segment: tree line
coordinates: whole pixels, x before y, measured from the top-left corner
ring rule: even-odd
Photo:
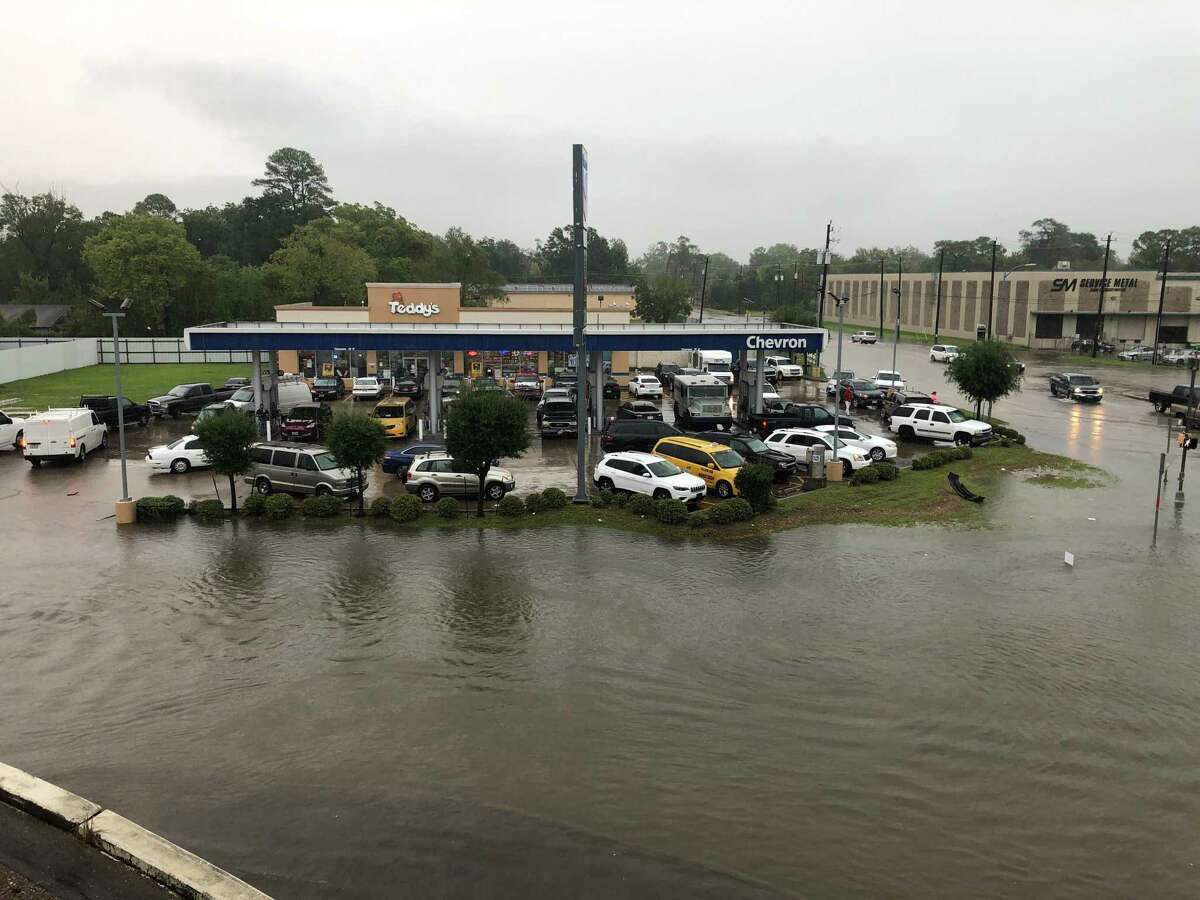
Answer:
[[[420,228],[386,205],[337,202],[322,165],[307,151],[284,147],[269,155],[262,176],[251,183],[259,192],[236,202],[180,210],[165,194],[152,193],[124,213],[106,212],[89,220],[65,198],[50,192],[28,196],[9,190],[0,195],[0,303],[69,305],[71,312],[59,330],[65,334],[102,334],[99,314],[86,300],[135,299],[126,326],[130,334],[177,335],[187,326],[213,321],[271,319],[277,304],[361,305],[364,281],[454,281],[462,283],[462,305],[486,305],[509,282],[571,282],[573,275],[573,227],[556,227],[529,249],[507,238],[475,238],[457,226],[438,236]],[[793,321],[812,320],[819,281],[818,250],[785,243],[756,248],[744,263],[721,251],[704,251],[686,236],[654,243],[632,261],[625,241],[588,229],[588,278],[593,283],[634,283],[640,316],[653,322],[680,319],[700,305],[723,311],[767,313]],[[936,272],[940,258],[946,272],[987,269],[991,265],[992,237],[936,241],[930,253],[911,246],[859,248],[849,255],[834,253],[830,272],[861,272],[894,267],[900,257],[906,272]],[[1047,269],[1065,259],[1075,269],[1100,268],[1104,247],[1097,237],[1046,217],[1020,232],[1018,249],[997,246],[997,269],[1004,270],[1028,263]],[[1128,261],[1110,256],[1110,269],[1159,267],[1165,240],[1172,238],[1172,270],[1200,270],[1200,226],[1142,232]],[[29,333],[32,322],[29,317],[0,325],[1,333]]]

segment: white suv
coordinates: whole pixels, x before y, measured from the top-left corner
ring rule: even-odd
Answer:
[[[992,428],[980,420],[969,419],[954,407],[944,405],[922,404],[908,404],[897,407],[891,414],[889,429],[905,440],[921,439],[950,442],[962,445],[987,443],[992,437]]]
[[[653,454],[642,452],[616,452],[605,455],[597,464],[593,473],[593,481],[599,489],[612,491],[617,490],[646,494],[658,499],[674,498],[692,504],[697,503],[705,497],[706,483],[699,477],[686,473],[673,463]]]
[[[778,379],[798,379],[803,378],[804,374],[803,366],[792,362],[787,357],[779,356],[767,356],[764,361],[765,365],[774,367],[777,373]]]
[[[873,380],[874,385],[878,388],[885,390],[904,390],[907,386],[901,374],[897,371],[885,370],[880,370]]]
[[[638,374],[631,379],[628,386],[628,392],[633,397],[649,397],[653,396],[661,398],[663,394],[662,385],[655,375]]]
[[[959,350],[957,346],[953,345],[936,344],[931,347],[930,352],[930,361],[947,363],[955,359],[959,356]]]
[[[852,343],[875,344],[877,340],[877,335],[872,331],[864,331],[855,332],[851,336]]]
[[[807,466],[809,462],[809,447],[823,445],[831,457],[833,449],[833,439],[831,435],[814,429],[796,428],[786,428],[773,431],[764,439],[764,443],[771,449],[788,454]],[[863,468],[872,462],[867,450],[838,441],[837,456],[842,461],[844,477],[849,478],[855,470]]]

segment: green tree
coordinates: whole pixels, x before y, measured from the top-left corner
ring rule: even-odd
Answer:
[[[26,310],[21,315],[8,318],[0,317],[0,337],[25,337],[33,335],[37,317],[33,310]]]
[[[589,280],[602,282],[625,281],[628,277],[630,266],[627,247],[623,241],[617,238],[609,239],[599,234],[595,228],[589,227],[587,231],[587,271]],[[544,241],[538,241],[534,259],[538,272],[543,280],[551,282],[569,282],[573,280],[574,264],[573,225],[554,228]]]
[[[694,272],[698,266],[703,267],[703,255],[698,246],[686,236],[681,235],[673,242],[660,241],[650,246],[637,261],[637,268],[646,279],[651,280],[662,274],[680,275]]]
[[[265,284],[266,276],[262,268],[241,265],[223,254],[204,259],[202,263],[205,274],[205,293],[208,303],[204,305],[202,318],[207,321],[262,321],[271,319],[273,315],[273,305]]]
[[[203,257],[222,255],[235,259],[239,257],[232,226],[224,210],[214,205],[210,205],[200,209],[188,209],[183,211],[180,217],[184,225],[187,238],[197,249]]]
[[[131,297],[136,301],[130,314],[133,333],[149,330],[156,334],[172,333],[171,304],[183,296],[199,270],[200,254],[187,240],[183,224],[153,216],[131,214],[112,218],[98,233],[86,240],[84,256],[93,273],[97,289],[103,295],[111,297]]]
[[[1027,261],[1035,264],[1037,268],[1053,268],[1058,261],[1069,261],[1073,268],[1092,269],[1101,268],[1104,252],[1095,235],[1090,233],[1071,231],[1068,226],[1052,218],[1043,218],[1033,222],[1030,229],[1019,232],[1023,256]]]
[[[983,402],[991,404],[1017,389],[1021,379],[1019,368],[1009,350],[1000,342],[988,340],[972,343],[960,348],[960,354],[947,365],[946,378],[958,387],[964,394],[975,402],[975,413],[978,418]]]
[[[309,152],[289,147],[277,149],[268,157],[263,178],[253,179],[253,184],[263,188],[263,196],[279,198],[298,221],[308,213],[317,212],[323,215],[333,204],[330,186],[323,168]]]
[[[354,469],[356,473],[359,513],[363,514],[364,506],[363,469],[371,468],[382,459],[390,443],[383,428],[377,420],[360,413],[345,413],[336,417],[329,427],[326,437],[326,444],[339,466]]]
[[[1170,271],[1200,271],[1200,226],[1192,226],[1184,229],[1164,229],[1143,232],[1133,241],[1130,265],[1137,269],[1161,270],[1166,239],[1171,238]]]
[[[935,242],[931,271],[936,272],[938,255],[945,251],[943,272],[988,271],[991,264],[991,250],[993,237],[981,236],[971,240],[940,240]],[[996,267],[1003,270],[1015,264],[1004,245],[997,245]]]
[[[84,220],[79,209],[53,193],[28,196],[6,191],[0,198],[0,301],[11,300],[22,274],[46,282],[50,295],[64,302],[72,302],[90,286],[91,273],[83,259],[83,250],[86,239],[100,229],[98,224]]]
[[[377,269],[377,276],[381,281],[401,282],[414,280],[420,266],[432,257],[435,241],[432,235],[412,225],[391,208],[377,202],[370,207],[359,204],[338,204],[332,214],[336,224],[332,232],[337,238],[367,252],[374,261]]]
[[[231,510],[236,513],[237,507],[236,478],[248,471],[252,463],[251,447],[258,439],[254,418],[239,409],[227,409],[214,416],[198,418],[195,425],[195,433],[201,444],[214,472],[228,477],[231,500]]]
[[[131,211],[136,214],[156,216],[174,221],[178,218],[178,209],[171,199],[162,193],[150,193],[142,200],[135,204]]]
[[[364,283],[376,280],[378,270],[368,253],[337,238],[334,224],[328,220],[318,220],[297,228],[283,242],[283,246],[273,254],[264,268],[264,277],[269,288],[284,302],[310,302],[316,305],[362,305],[365,297]]]
[[[474,307],[485,306],[490,298],[499,298],[503,296],[500,289],[504,282],[503,276],[491,269],[486,254],[472,237],[459,227],[449,228],[444,237],[436,240],[435,250],[427,268],[431,275],[431,280],[457,281],[461,284],[460,301],[463,306]]]
[[[671,322],[685,320],[693,308],[687,285],[683,279],[660,274],[650,284],[640,278],[635,288],[636,315],[645,322]]]
[[[518,457],[529,447],[528,410],[524,402],[506,393],[491,391],[476,391],[469,388],[461,392],[446,416],[446,449],[457,462],[478,477],[477,515],[482,518],[487,476],[493,459]]]
[[[522,249],[511,240],[486,237],[477,242],[486,259],[489,268],[498,273],[508,282],[520,282],[528,279],[532,260],[531,255]]]

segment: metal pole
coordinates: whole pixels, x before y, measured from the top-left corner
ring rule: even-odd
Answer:
[[[839,444],[839,430],[840,426],[839,407],[841,396],[840,384],[835,383],[834,398],[833,460],[832,465],[843,466],[838,456]],[[838,322],[838,338],[836,367],[835,372],[842,372],[842,355],[844,316],[844,309],[845,303],[840,299],[834,296],[834,301],[837,308]]]
[[[827,224],[821,273],[820,284],[818,292],[817,329],[823,328],[823,310],[827,287],[828,262],[831,239],[832,221],[830,220]]]
[[[572,149],[573,161],[573,209],[574,273],[573,338],[576,354],[576,374],[578,388],[576,402],[577,437],[576,448],[576,471],[577,481],[574,502],[578,504],[588,503],[586,466],[588,445],[588,411],[587,407],[585,330],[586,326],[586,227],[587,159],[583,144],[574,144]]]
[[[1189,382],[1189,397],[1182,428],[1182,432],[1185,436],[1194,416],[1195,396],[1195,388],[1197,368],[1200,367],[1200,360],[1194,359],[1189,360],[1190,377]],[[1181,462],[1176,493],[1174,503],[1176,510],[1181,510],[1185,504],[1184,489],[1185,472],[1188,450],[1186,442],[1182,450]]]
[[[881,257],[880,262],[879,310],[880,322],[879,327],[880,337],[884,332],[884,327],[885,287],[885,282],[884,278],[885,270],[885,257]]]
[[[892,371],[895,374],[897,361],[897,350],[900,337],[900,308],[902,285],[902,255],[898,259],[898,283],[895,291],[897,298],[894,341],[893,346]]]
[[[1160,292],[1152,357],[1152,366],[1157,365],[1159,348],[1161,325],[1164,306],[1167,275],[1169,267],[1171,239],[1168,235],[1165,244]]]
[[[1097,315],[1097,320],[1093,337],[1092,357],[1096,358],[1103,321],[1103,308],[1112,234],[1107,235],[1102,277],[1100,282]]]
[[[122,492],[121,501],[130,501],[127,478],[126,457],[125,425],[122,400],[123,398],[120,369],[119,353],[114,355],[114,367],[118,420]],[[109,313],[104,314],[112,319],[114,347],[118,339],[118,319],[123,317],[124,313]]]
[[[1160,461],[1156,486],[1156,495],[1154,519],[1152,537],[1152,548],[1156,546],[1159,515],[1161,504],[1161,499],[1162,489],[1165,479],[1166,453],[1160,453]]]
[[[934,328],[934,343],[938,343],[938,339],[940,323],[940,315],[944,257],[945,253],[944,248],[939,253],[939,260],[938,279],[936,293],[936,304]]]
[[[989,284],[989,297],[986,335],[988,340],[992,340],[993,318],[993,308],[995,289],[994,282],[997,246],[997,242],[993,239],[991,251],[991,268]]]
[[[706,287],[709,262],[709,257],[706,255],[704,259],[704,269],[703,273],[699,315],[699,322],[703,324]]]
[[[756,369],[752,408],[755,415],[761,415],[763,409],[762,404],[764,374],[763,376],[765,354],[765,350],[760,346],[756,351],[755,365]]]

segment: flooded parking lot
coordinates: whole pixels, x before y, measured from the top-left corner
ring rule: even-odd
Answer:
[[[1085,407],[1049,398],[1040,361],[1031,360],[1024,391],[995,408],[1040,447],[1105,466],[1117,479],[1101,490],[1057,491],[1013,479],[989,531],[818,527],[730,545],[586,531],[412,533],[360,524],[246,522],[118,530],[106,519],[120,481],[115,457],[33,471],[13,453],[0,454],[0,533],[6,566],[0,621],[6,692],[0,757],[79,791],[172,838],[281,897],[494,896],[1049,895],[1194,895],[1200,716],[1195,590],[1200,534],[1194,509],[1164,513],[1158,551],[1147,550],[1163,420],[1117,387],[1147,377],[1096,369],[1109,391],[1103,404]],[[573,484],[573,440],[543,444],[512,466],[521,485]],[[131,492],[212,496],[210,475],[155,476],[133,463]],[[897,367],[915,384],[956,400],[922,347],[900,346]],[[862,374],[891,366],[891,347],[847,347],[846,365]],[[166,423],[130,433],[134,456],[182,428]],[[399,489],[377,473],[372,492]]]

